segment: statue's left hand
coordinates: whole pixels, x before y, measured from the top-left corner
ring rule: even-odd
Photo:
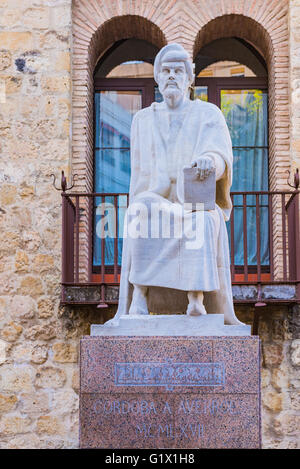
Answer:
[[[198,158],[191,163],[191,167],[197,167],[197,173],[200,180],[204,180],[216,167],[215,165],[215,161],[211,157],[207,156],[203,156]]]

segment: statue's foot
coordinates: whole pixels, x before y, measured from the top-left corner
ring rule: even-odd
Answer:
[[[190,316],[195,316],[206,315],[207,313],[204,307],[202,308],[198,306],[200,305],[194,304],[189,304],[187,309],[186,314]]]
[[[203,304],[203,292],[188,292],[188,298],[189,302],[188,307],[186,313],[187,315],[194,316],[206,315],[207,313]]]
[[[148,315],[149,313],[147,302],[146,293],[147,295],[147,287],[143,287],[136,285],[134,285],[134,287],[131,305],[129,311],[129,315]]]

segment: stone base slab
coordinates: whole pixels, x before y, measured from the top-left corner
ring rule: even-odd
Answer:
[[[201,316],[173,315],[130,315],[122,316],[116,321],[109,321],[103,325],[91,325],[91,336],[187,336],[244,336],[251,335],[251,326],[243,324],[239,325],[224,325],[224,315],[220,314],[210,314]]]
[[[260,342],[257,336],[235,337],[87,337],[81,339],[80,370],[80,448],[153,448],[157,449],[192,448],[260,448],[261,443],[260,420]]]

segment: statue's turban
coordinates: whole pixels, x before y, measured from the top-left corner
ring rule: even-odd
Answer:
[[[193,68],[192,63],[186,50],[179,44],[173,43],[174,44],[169,44],[163,47],[156,56],[154,63],[154,77],[156,82],[158,83],[158,75],[161,69],[162,63],[169,62],[184,62],[188,76],[190,84],[192,83],[194,79]]]

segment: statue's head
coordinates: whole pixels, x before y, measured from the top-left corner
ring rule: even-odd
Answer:
[[[179,98],[186,95],[191,84],[192,84],[194,77],[192,63],[188,54],[180,44],[175,43],[167,45],[160,50],[155,59],[154,64],[154,77],[159,87],[159,89],[165,100],[174,99]]]

